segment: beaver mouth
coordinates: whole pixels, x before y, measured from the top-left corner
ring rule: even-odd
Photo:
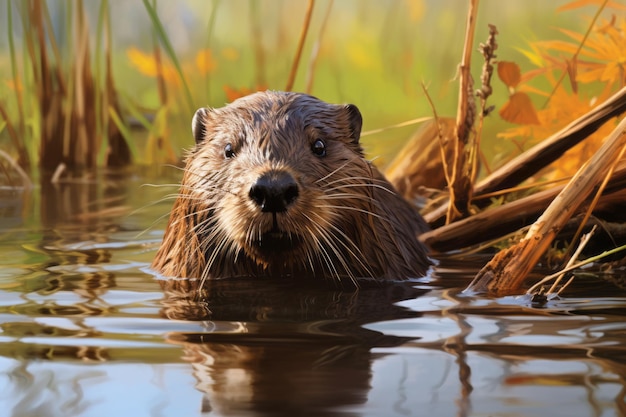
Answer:
[[[291,233],[287,233],[277,229],[273,229],[260,235],[259,239],[254,241],[254,246],[257,251],[266,256],[276,255],[291,252],[297,248],[302,244],[302,237],[296,234]]]

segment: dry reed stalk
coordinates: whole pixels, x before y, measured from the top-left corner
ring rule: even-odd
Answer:
[[[446,170],[442,169],[443,161],[450,160],[452,147],[448,146],[453,140],[455,124],[454,118],[433,118],[428,117],[425,122],[408,141],[389,165],[385,172],[385,176],[394,186],[399,193],[408,200],[412,200],[419,196],[427,193],[429,189],[439,190],[445,187],[448,181],[445,176]],[[446,155],[442,154],[442,150],[448,151]]]
[[[459,94],[456,118],[454,158],[452,165],[452,171],[449,175],[453,183],[449,184],[450,197],[446,217],[446,223],[451,223],[457,218],[466,216],[469,212],[469,206],[473,191],[473,185],[470,180],[472,168],[469,164],[472,162],[471,151],[468,146],[470,136],[474,134],[473,127],[476,115],[476,110],[473,98],[473,83],[470,71],[471,67],[471,55],[473,46],[478,4],[478,0],[470,0],[467,16],[465,40],[463,54],[459,70]]]
[[[309,0],[301,33],[296,52],[285,90],[286,91],[292,91],[301,57],[310,24],[312,13],[314,8],[315,0]]]
[[[22,168],[17,161],[16,161],[6,152],[0,149],[0,159],[4,159],[8,164],[18,175],[22,181],[22,188],[28,190],[32,189],[33,185],[28,175]],[[0,163],[0,166],[5,173],[7,180],[12,187],[16,187],[11,183],[11,175],[6,169],[4,165]]]
[[[157,89],[158,93],[159,99],[161,106],[167,106],[168,96],[164,73],[163,60],[160,46],[155,36],[153,36],[153,53],[155,62],[156,72]]]
[[[495,52],[498,46],[496,40],[496,36],[498,33],[496,26],[489,24],[489,35],[487,41],[479,45],[479,50],[483,56],[484,62],[481,77],[481,87],[475,93],[480,98],[481,109],[477,128],[470,145],[470,150],[471,154],[470,165],[471,169],[470,182],[473,186],[475,183],[479,168],[479,154],[481,160],[486,160],[480,149],[480,140],[482,136],[482,130],[485,117],[491,113],[493,106],[487,106],[487,100],[491,95],[493,90],[490,84],[493,73],[493,63],[496,57]]]
[[[610,180],[614,175],[616,170],[626,151],[626,146],[621,148],[619,153],[615,158],[613,162],[608,169],[607,173],[586,210],[578,228],[568,248],[567,253],[571,253],[575,241],[578,241],[578,237],[582,234],[584,228],[596,207],[597,207],[602,195],[606,189]]]
[[[324,17],[321,24],[318,36],[312,48],[307,71],[305,86],[306,86],[304,91],[308,94],[311,94],[311,90],[312,91],[316,65],[318,59],[323,37],[333,4],[333,0],[329,0]]]
[[[33,36],[27,35],[26,40],[33,71],[38,105],[41,121],[39,166],[46,171],[52,171],[59,162],[63,160],[63,146],[59,146],[58,141],[64,137],[63,121],[63,98],[67,93],[67,86],[60,72],[56,71],[48,55],[47,47],[46,24],[44,20],[44,6],[41,0],[32,0],[28,3],[26,20],[29,24],[24,26],[32,28],[27,33],[34,32]]]
[[[11,138],[18,155],[17,163],[22,167],[28,170],[31,165],[30,157],[26,148],[23,143],[19,138],[26,138],[26,115],[24,102],[22,92],[22,78],[19,70],[18,72],[13,32],[13,25],[11,1],[7,1],[7,36],[9,45],[12,75],[15,87],[14,89],[19,121],[16,126],[13,126],[8,116],[8,113],[1,102],[0,105],[3,117],[9,130],[9,135]]]
[[[68,142],[71,146],[69,158],[76,164],[91,170],[95,167],[97,153],[93,146],[89,131],[95,128],[95,115],[92,106],[87,107],[87,103],[93,103],[94,89],[90,58],[89,34],[83,2],[79,1],[75,3],[77,10],[73,13],[76,48],[75,60],[73,66],[75,87],[73,100],[74,104],[71,108],[70,120],[72,136]]]
[[[20,137],[22,137],[19,132],[11,121],[9,117],[8,111],[6,109],[4,104],[0,101],[0,115],[5,121],[8,134],[12,141],[14,146],[18,150],[18,154],[22,159],[22,153],[25,153],[25,150],[21,144]],[[23,156],[27,158],[27,154]],[[18,161],[18,163],[22,161]],[[28,161],[28,159],[25,160]]]
[[[256,86],[267,86],[265,69],[266,65],[265,52],[262,41],[263,39],[263,27],[260,23],[258,18],[258,6],[259,2],[253,1],[250,4],[250,10],[251,30],[255,61],[256,79]]]
[[[586,164],[582,166],[566,186],[557,196],[546,210],[532,226],[524,238],[515,245],[499,252],[477,275],[469,286],[468,291],[486,292],[497,295],[510,293],[518,291],[529,273],[543,254],[548,248],[557,234],[577,209],[587,198],[596,186],[600,183],[622,147],[626,145],[626,118],[624,118],[612,132],[602,146]]]
[[[111,116],[110,108],[114,109],[116,114],[121,114],[121,110],[113,75],[111,46],[112,44],[112,33],[110,23],[110,15],[108,7],[108,3],[102,2],[106,7],[104,11],[104,28],[105,32],[104,41],[105,45],[104,49],[105,59],[105,74],[102,110],[98,115],[98,120],[102,120],[104,126],[102,138],[108,138],[108,144],[106,154],[106,165],[109,167],[117,167],[126,166],[132,163],[132,154],[129,146],[117,125]]]

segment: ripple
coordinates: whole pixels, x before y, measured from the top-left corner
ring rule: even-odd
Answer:
[[[79,346],[105,348],[160,348],[167,344],[164,343],[146,342],[135,340],[126,340],[112,339],[103,337],[91,338],[86,337],[78,338],[48,337],[36,337],[25,337],[20,339],[21,343],[37,345],[54,346]]]
[[[63,273],[82,274],[104,272],[117,272],[129,270],[138,270],[144,268],[149,265],[148,263],[134,262],[128,262],[126,263],[121,263],[117,264],[113,263],[89,264],[67,264],[48,267],[46,270],[57,273]]]

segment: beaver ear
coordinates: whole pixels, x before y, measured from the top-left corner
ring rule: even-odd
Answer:
[[[355,144],[358,144],[360,137],[362,125],[362,116],[359,110],[355,105],[351,104],[347,104],[343,106],[344,111],[347,113],[350,130],[350,136]]]
[[[196,111],[193,117],[191,125],[192,125],[192,131],[196,144],[197,144],[205,140],[207,131],[207,123],[210,115],[214,110],[210,108],[201,108]]]

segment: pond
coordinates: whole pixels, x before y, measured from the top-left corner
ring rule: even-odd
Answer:
[[[0,189],[0,416],[328,416],[626,416],[626,292],[601,275],[580,276],[564,296],[539,306],[524,297],[487,298],[461,294],[480,264],[443,259],[428,275],[413,282],[347,292],[301,285],[294,281],[220,280],[191,298],[182,293],[183,283],[169,284],[153,274],[148,267],[159,244],[179,178],[176,168],[157,173],[133,172],[102,174],[94,179],[41,187],[22,194]]]

